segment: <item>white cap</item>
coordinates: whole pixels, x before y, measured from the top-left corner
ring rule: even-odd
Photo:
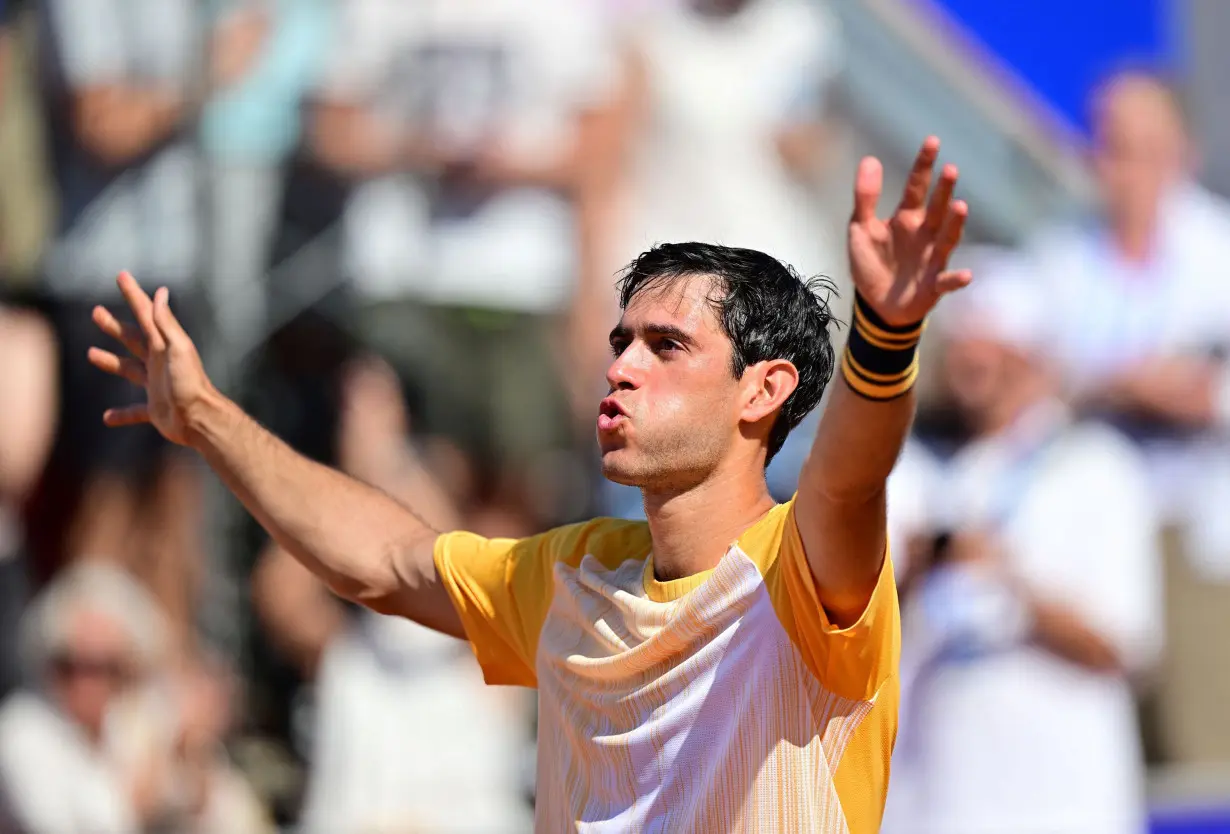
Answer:
[[[1031,280],[1030,272],[1019,259],[1010,255],[985,253],[974,266],[974,281],[970,286],[945,298],[939,306],[937,323],[944,339],[982,338],[998,342],[1027,354],[1042,354],[1047,346],[1051,323],[1045,303],[1045,289],[1041,281]]]

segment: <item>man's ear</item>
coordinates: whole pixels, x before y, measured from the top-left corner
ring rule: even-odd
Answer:
[[[755,423],[778,411],[798,386],[799,378],[797,369],[790,361],[782,359],[775,359],[757,363],[749,367],[744,374],[744,391],[746,399],[740,417],[744,422]]]

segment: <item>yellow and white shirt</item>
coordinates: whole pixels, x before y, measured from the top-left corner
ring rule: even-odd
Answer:
[[[654,580],[649,530],[643,522],[598,519],[522,540],[491,540],[463,532],[439,537],[435,563],[458,611],[488,683],[539,688],[537,829],[544,832],[797,832],[869,834],[879,829],[897,720],[900,622],[891,564],[887,559],[869,605],[856,624],[840,630],[829,623],[818,600],[790,501],[771,510],[738,539],[712,571],[665,583]]]

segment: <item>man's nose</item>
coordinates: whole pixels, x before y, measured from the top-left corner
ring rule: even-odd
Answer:
[[[640,386],[641,373],[636,360],[637,349],[634,345],[629,347],[613,360],[608,369],[606,377],[609,386],[612,391],[634,389]]]

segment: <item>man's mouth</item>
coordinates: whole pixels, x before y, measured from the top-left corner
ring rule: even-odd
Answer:
[[[608,397],[601,402],[597,422],[597,427],[600,432],[613,430],[629,416],[619,402],[612,397]]]

